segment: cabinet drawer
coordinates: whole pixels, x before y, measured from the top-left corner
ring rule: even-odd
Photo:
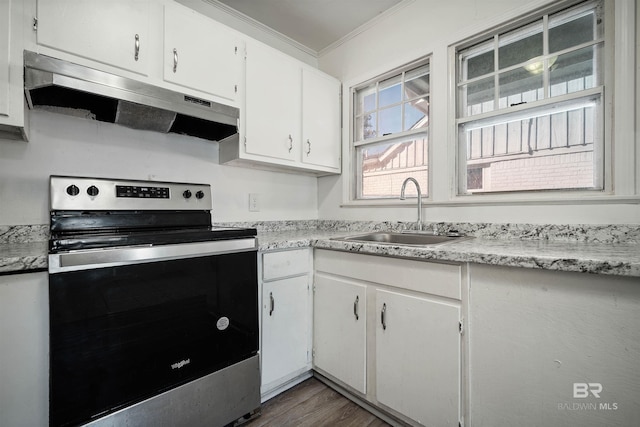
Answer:
[[[283,251],[267,252],[263,254],[263,280],[267,281],[292,276],[306,274],[310,273],[310,258],[309,249],[296,249]]]
[[[455,265],[393,258],[374,255],[355,254],[326,250],[316,250],[314,260],[315,270],[336,275],[353,278],[399,288],[461,300],[461,266]]]

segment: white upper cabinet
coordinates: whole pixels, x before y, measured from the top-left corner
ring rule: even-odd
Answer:
[[[220,24],[196,12],[178,4],[169,3],[165,5],[164,22],[163,80],[230,100],[236,99],[242,75],[243,57],[243,44],[241,39],[232,31]]]
[[[309,68],[304,68],[302,74],[302,106],[303,116],[302,120],[303,144],[302,162],[312,165],[316,165],[336,169],[340,169],[340,92],[341,86],[338,80],[325,74]]]
[[[24,3],[19,0],[1,0],[0,5],[0,139],[28,140],[28,122],[25,117],[24,111],[23,72],[23,39],[22,35],[23,25],[22,19]]]
[[[288,161],[284,163],[294,165],[300,155],[301,121],[301,68],[293,59],[272,49],[255,44],[247,45],[246,75],[245,138],[244,144],[246,153]]]
[[[11,20],[10,9],[11,3],[7,1],[2,1],[0,4],[0,85],[0,116],[8,116],[9,84],[10,43]]]
[[[247,42],[246,56],[245,108],[241,121],[241,140],[227,140],[220,145],[220,162],[321,175],[340,173],[341,136],[340,121],[340,81],[259,42]]]
[[[122,0],[104,1],[76,0],[37,0],[37,44],[115,67],[144,75],[148,74],[150,35],[149,30],[150,2]]]

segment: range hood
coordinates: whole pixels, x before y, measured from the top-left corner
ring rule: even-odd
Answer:
[[[184,94],[79,65],[31,52],[24,51],[25,75],[25,91],[28,107],[32,109],[42,109],[89,119],[118,124],[132,128],[166,133],[171,132],[217,141],[237,134],[239,112],[237,108]]]

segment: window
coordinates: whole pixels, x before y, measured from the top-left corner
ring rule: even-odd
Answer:
[[[602,190],[604,185],[603,69],[604,28],[601,3],[591,1],[530,20],[514,29],[502,30],[464,44],[456,49],[457,67],[457,103],[456,122],[458,133],[458,194],[464,194],[548,190]]]
[[[430,71],[428,60],[423,60],[394,71],[353,89],[353,146],[356,170],[356,199],[372,199],[399,198],[402,182],[408,177],[414,177],[420,184],[423,195],[428,193],[428,143]],[[414,185],[407,188],[407,195],[416,194]]]

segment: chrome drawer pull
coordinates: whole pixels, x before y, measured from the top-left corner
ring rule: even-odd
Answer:
[[[173,51],[174,59],[173,72],[175,73],[177,72],[178,60],[178,53],[176,48],[174,48]]]
[[[140,45],[140,39],[139,34],[135,34],[135,53],[134,55],[135,61],[138,61],[139,59]]]
[[[272,293],[271,291],[269,296],[270,298],[270,308],[269,315],[272,316],[273,310],[274,312],[275,304],[274,298]]]

